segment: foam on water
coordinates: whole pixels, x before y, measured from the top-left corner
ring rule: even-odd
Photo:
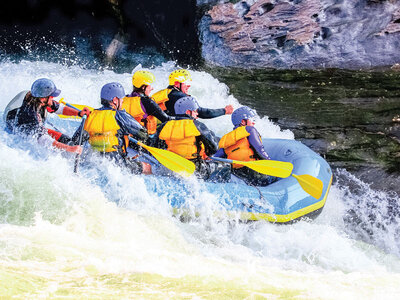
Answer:
[[[147,190],[144,177],[131,175],[108,162],[99,162],[102,176],[92,170],[81,168],[78,175],[73,173],[73,157],[40,147],[33,142],[17,140],[0,129],[0,295],[27,297],[69,297],[130,298],[134,297],[167,298],[243,298],[247,297],[329,299],[379,298],[394,299],[399,296],[400,265],[394,233],[397,224],[386,224],[387,230],[374,230],[380,239],[368,240],[357,238],[356,227],[349,227],[345,220],[349,205],[349,196],[359,200],[374,193],[364,186],[364,193],[351,194],[342,183],[333,185],[323,212],[314,222],[300,222],[292,225],[282,226],[261,222],[245,224],[215,218],[213,212],[217,202],[216,196],[203,191],[200,183],[194,180],[192,185],[196,195],[193,206],[203,203],[201,216],[184,223],[173,217],[171,209],[163,196],[157,197]],[[19,91],[28,89],[34,80],[41,77],[52,78],[68,102],[99,106],[99,92],[102,85],[111,81],[120,81],[128,92],[131,86],[131,74],[118,74],[111,71],[86,70],[77,66],[68,67],[52,63],[23,61],[17,64],[9,62],[0,62],[0,112]],[[192,71],[193,79],[192,94],[197,97],[201,105],[218,108],[231,103],[237,108],[240,104],[229,93],[227,87],[207,73]],[[293,133],[281,130],[265,117],[256,124],[264,137],[293,138]],[[155,91],[167,86],[167,76],[174,68],[174,63],[166,63],[151,70],[156,76]],[[207,120],[207,125],[220,135],[231,129],[230,118],[225,116],[215,120]],[[376,202],[389,194],[376,194]],[[370,212],[360,210],[361,217]]]

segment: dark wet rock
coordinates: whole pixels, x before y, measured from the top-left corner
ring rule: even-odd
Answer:
[[[283,129],[289,129],[294,133],[295,138],[326,158],[333,168],[344,168],[352,172],[368,169],[376,170],[377,183],[374,188],[392,189],[400,192],[400,88],[400,73],[392,71],[381,72],[373,71],[363,72],[332,69],[315,71],[305,70],[253,70],[212,67],[208,71],[228,85],[231,93],[244,105],[248,105],[256,109],[260,116],[266,116]],[[374,171],[367,176],[365,171],[361,177],[368,182],[374,182]],[[387,183],[383,178],[388,178]]]
[[[350,69],[393,65],[400,62],[400,1],[375,1],[359,0],[329,1],[313,0],[304,1],[284,0],[266,0],[252,1],[248,0],[235,3],[218,3],[207,12],[199,24],[201,35],[203,56],[207,62],[222,66],[231,66],[249,68],[319,68],[336,67]]]

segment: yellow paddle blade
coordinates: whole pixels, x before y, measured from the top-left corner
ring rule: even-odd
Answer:
[[[185,177],[189,177],[194,173],[195,169],[195,164],[183,157],[173,152],[167,150],[151,147],[144,144],[138,141],[138,145],[139,145],[146,149],[163,165],[167,168]]]
[[[286,162],[270,160],[245,161],[240,161],[232,160],[233,163],[242,165],[254,170],[262,174],[283,178],[289,177],[293,169],[293,164]]]
[[[323,184],[321,180],[313,176],[307,174],[303,175],[300,175],[292,174],[293,177],[297,179],[300,185],[303,189],[305,191],[313,197],[317,199],[321,198],[323,188]]]

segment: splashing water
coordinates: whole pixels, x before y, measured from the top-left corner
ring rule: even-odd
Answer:
[[[201,216],[183,224],[175,218],[164,196],[156,196],[146,189],[144,177],[132,175],[108,162],[101,162],[99,166],[106,181],[99,185],[99,174],[83,168],[78,175],[72,173],[73,156],[41,148],[33,142],[27,141],[20,142],[0,129],[0,296],[7,297],[36,298],[40,297],[101,298],[186,298],[213,299],[217,298],[320,299],[395,299],[400,297],[400,267],[398,237],[398,219],[385,204],[398,202],[397,195],[374,191],[345,171],[339,170],[322,214],[313,222],[302,221],[292,225],[280,226],[263,222],[241,223],[213,218],[213,211],[218,203],[217,197],[202,190],[201,183],[194,181],[193,186],[196,196],[192,205],[203,203]],[[76,65],[67,67],[56,63],[23,61],[15,63],[5,61],[0,63],[0,112],[20,90],[27,90],[35,79],[45,76],[53,79],[67,102],[99,107],[99,92],[102,85],[111,81],[121,82],[128,93],[131,87],[131,74],[118,74],[112,71],[84,69]],[[192,71],[193,79],[192,93],[203,106],[217,108],[232,103],[236,108],[241,104],[230,94],[226,86],[205,72]],[[264,137],[293,138],[291,131],[282,131],[265,117],[256,125]],[[150,70],[156,75],[155,91],[167,86],[167,76],[176,66],[170,61]],[[215,120],[206,120],[207,125],[219,135],[231,130],[230,118],[225,116]],[[351,210],[356,211],[359,223],[351,223],[348,218]],[[62,127],[62,121],[58,120],[56,125]],[[370,217],[372,207],[374,218]]]

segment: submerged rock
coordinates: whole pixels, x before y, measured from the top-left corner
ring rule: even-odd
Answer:
[[[252,1],[248,0],[235,3],[220,3],[212,7],[205,15],[199,23],[202,44],[202,54],[207,62],[221,66],[232,66],[250,68],[325,68],[334,67],[350,69],[365,68],[380,66],[390,66],[400,62],[400,1],[345,0],[341,1],[331,0],[264,0]]]

